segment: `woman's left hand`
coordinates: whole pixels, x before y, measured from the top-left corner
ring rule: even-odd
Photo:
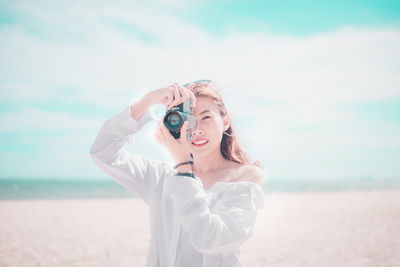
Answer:
[[[176,164],[177,163],[187,161],[191,159],[190,154],[190,145],[187,140],[187,133],[188,121],[184,121],[181,130],[180,139],[175,139],[166,127],[163,122],[163,117],[159,122],[155,134],[156,140],[161,144],[167,147]]]

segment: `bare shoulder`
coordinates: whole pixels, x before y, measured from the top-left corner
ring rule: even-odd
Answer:
[[[263,188],[264,182],[264,175],[263,171],[259,167],[251,165],[243,165],[237,170],[239,170],[238,175],[236,179],[236,181],[249,181],[253,182],[257,184],[262,188]]]

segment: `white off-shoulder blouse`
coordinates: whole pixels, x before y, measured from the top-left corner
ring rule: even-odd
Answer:
[[[230,267],[243,266],[240,255],[240,246],[251,237],[258,210],[264,208],[264,194],[261,187],[257,184],[249,181],[229,182],[217,182],[210,188],[205,191],[201,179],[175,175],[173,163],[144,157],[124,149],[124,145],[134,140],[134,134],[150,121],[157,119],[150,108],[139,120],[135,120],[130,113],[130,107],[136,100],[132,100],[129,104],[118,113],[105,121],[98,133],[90,150],[90,155],[98,166],[114,180],[138,196],[149,206],[151,237],[146,267]]]

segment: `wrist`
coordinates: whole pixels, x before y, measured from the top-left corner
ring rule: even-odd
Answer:
[[[187,173],[187,172],[191,173],[193,172],[192,170],[192,166],[189,164],[184,164],[186,165],[182,165],[177,168],[176,167],[176,172],[178,172]]]
[[[144,95],[142,100],[143,100],[144,103],[146,103],[146,105],[150,107],[151,106],[157,103],[157,101],[154,94],[154,91],[150,91],[148,92]]]
[[[130,106],[130,111],[131,115],[135,120],[139,120],[153,104],[152,101],[151,97],[146,94],[146,95],[141,98],[140,101],[132,103]]]
[[[180,176],[184,176],[188,177],[195,178],[195,175],[194,174],[190,172],[191,173],[187,172],[185,173],[179,172],[175,175]]]
[[[173,167],[175,168],[177,172],[192,172],[192,168],[193,160],[192,158],[183,158],[182,160],[178,160],[175,162],[177,162],[175,166]]]
[[[172,156],[173,160],[174,163],[175,161],[175,165],[181,163],[189,161],[193,161],[193,158],[189,155],[185,154],[187,153],[183,153],[180,155],[174,155]]]

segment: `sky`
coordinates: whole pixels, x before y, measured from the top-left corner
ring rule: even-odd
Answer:
[[[0,178],[108,179],[90,157],[89,150],[102,124],[125,107],[133,99],[139,99],[148,91],[167,86],[176,82],[183,84],[192,80],[210,79],[215,81],[223,97],[239,139],[253,161],[261,161],[267,179],[344,179],[358,177],[400,177],[400,1],[181,1],[4,1],[0,1]],[[171,161],[170,153],[154,139],[156,123],[152,121],[138,133],[132,145],[127,145],[126,150],[148,157]],[[159,117],[165,112],[164,106],[158,105],[152,107]]]

